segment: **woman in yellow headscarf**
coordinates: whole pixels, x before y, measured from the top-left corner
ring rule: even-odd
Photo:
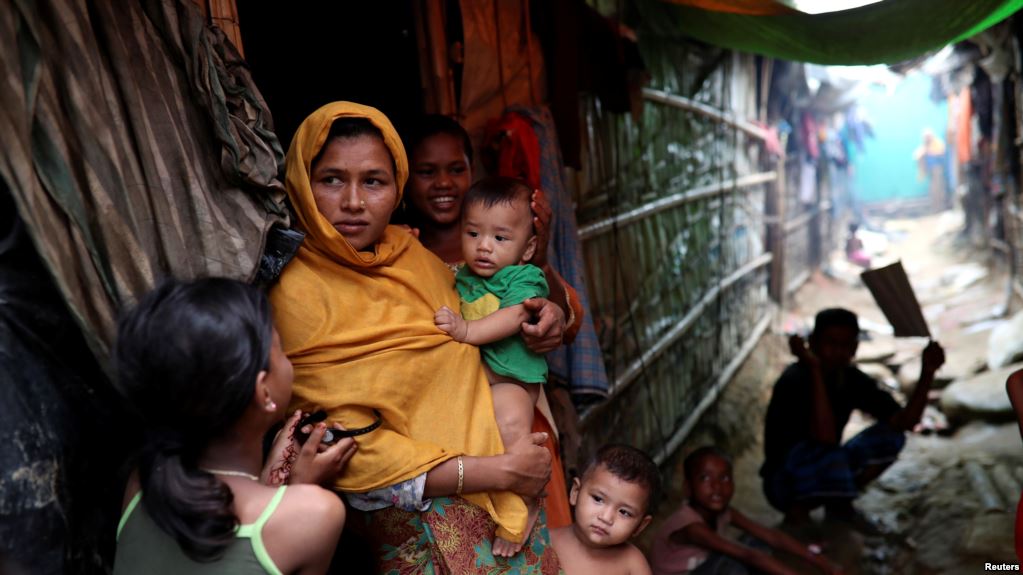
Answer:
[[[346,494],[352,507],[366,511],[367,536],[373,541],[380,572],[490,573],[530,566],[534,573],[557,573],[557,558],[546,550],[547,535],[542,515],[532,532],[526,533],[526,509],[519,495],[540,495],[550,473],[550,454],[540,446],[544,434],[535,434],[519,444],[503,447],[493,413],[490,392],[477,347],[457,343],[433,325],[434,310],[459,305],[447,267],[403,228],[387,225],[408,176],[406,153],[390,121],[376,109],[341,101],[316,110],[299,128],[288,151],[286,182],[289,196],[306,239],[270,294],[285,353],[294,365],[294,404],[299,408],[321,407],[348,430],[373,429],[355,437],[358,449],[334,487]],[[521,552],[510,560],[494,557],[489,544],[495,533],[510,541],[528,541]]]

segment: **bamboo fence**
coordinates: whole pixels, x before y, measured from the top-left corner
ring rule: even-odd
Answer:
[[[652,88],[644,91],[644,109],[638,118],[605,113],[595,99],[585,103],[587,146],[583,178],[576,200],[594,320],[598,328],[612,386],[609,399],[583,413],[584,454],[605,442],[625,442],[644,448],[662,463],[680,444],[699,417],[712,408],[715,398],[769,325],[771,306],[767,284],[774,257],[763,245],[769,220],[763,216],[769,193],[781,181],[776,164],[760,160],[762,131],[744,119],[756,117],[760,106],[745,94],[755,93],[756,76],[751,57],[681,45],[667,45],[657,54],[644,54],[654,76]]]

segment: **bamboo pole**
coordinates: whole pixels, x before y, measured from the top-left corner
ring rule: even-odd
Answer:
[[[641,353],[612,384],[606,401],[585,412],[580,418],[580,426],[584,427],[598,413],[611,404],[612,400],[633,384],[646,367],[659,357],[684,335],[690,331],[715,300],[725,291],[741,279],[772,262],[772,254],[765,253],[723,278],[720,283],[711,287],[672,329],[651,346]]]
[[[767,248],[773,255],[770,277],[769,290],[771,297],[778,306],[783,309],[786,291],[784,278],[785,272],[785,231],[784,226],[785,218],[786,174],[786,161],[783,156],[776,161],[776,171],[778,176],[773,185],[768,187],[765,197],[765,219],[767,226],[767,236],[765,244]]]
[[[772,314],[768,311],[763,314],[753,331],[743,344],[741,348],[717,378],[711,389],[691,412],[677,429],[668,442],[657,451],[653,458],[657,465],[662,465],[682,444],[702,416],[729,384],[736,373],[752,352],[770,324]]]
[[[749,175],[736,179],[694,188],[655,200],[640,206],[622,214],[600,220],[582,227],[579,231],[579,236],[582,241],[605,233],[616,227],[621,227],[636,221],[644,219],[658,213],[687,203],[722,194],[736,188],[747,188],[757,185],[774,181],[778,178],[778,172],[773,171]]]
[[[766,139],[766,132],[761,128],[750,122],[738,118],[733,114],[684,97],[653,89],[644,88],[642,93],[645,99],[703,115],[711,119],[738,129],[762,141]]]

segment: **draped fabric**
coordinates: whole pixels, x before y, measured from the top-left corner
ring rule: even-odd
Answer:
[[[401,227],[388,226],[371,252],[358,252],[317,210],[309,178],[312,160],[322,148],[334,119],[342,117],[367,117],[382,133],[396,165],[397,190],[401,190],[409,173],[402,144],[390,122],[374,108],[338,101],[315,112],[304,121],[293,138],[287,161],[287,191],[306,239],[272,291],[271,299],[284,350],[294,366],[293,408],[321,407],[348,429],[367,427],[380,415],[382,426],[355,439],[359,448],[335,484],[340,491],[367,492],[411,479],[460,454],[490,456],[504,451],[493,412],[492,397],[477,347],[457,342],[434,325],[434,312],[443,305],[458,310],[459,302],[449,268]],[[518,541],[524,534],[527,510],[521,498],[509,492],[465,494],[464,498],[489,513],[502,537]]]
[[[283,206],[284,190],[278,174],[284,158],[265,105],[239,55],[218,29],[207,26],[190,1],[88,2],[84,0],[4,0],[0,11],[0,133],[4,134],[0,172],[33,241],[91,347],[101,359],[106,357],[113,337],[117,309],[148,290],[162,277],[223,276],[246,280],[254,276],[267,231],[275,222],[288,223]]]
[[[508,110],[529,120],[540,146],[540,185],[550,199],[553,215],[550,227],[551,240],[548,255],[551,264],[569,285],[573,286],[584,310],[590,310],[585,278],[585,266],[582,257],[577,225],[571,196],[562,179],[562,164],[555,126],[549,110],[545,108],[512,107]],[[561,347],[546,355],[550,372],[569,382],[570,390],[573,395],[606,397],[609,386],[603,360],[603,355],[591,317],[585,317],[572,344]]]
[[[665,0],[676,4],[690,6],[706,10],[739,14],[762,15],[771,15],[791,13],[795,11],[780,0]]]
[[[970,37],[1003,20],[1023,6],[1023,0],[887,0],[848,10],[814,15],[796,12],[760,16],[773,4],[782,5],[789,2],[758,0],[731,2],[708,0],[637,0],[644,41],[657,42],[659,37],[688,36],[717,46],[789,60],[839,65],[894,63],[906,60]],[[720,5],[736,5],[749,8],[745,13],[723,12]]]

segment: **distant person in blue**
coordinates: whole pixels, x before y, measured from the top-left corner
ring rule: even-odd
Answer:
[[[876,531],[875,527],[855,510],[852,503],[862,490],[894,462],[905,443],[905,434],[920,421],[936,371],[945,362],[944,351],[937,342],[929,342],[923,353],[920,379],[906,406],[902,407],[870,377],[853,365],[859,339],[858,317],[852,312],[839,307],[818,312],[808,347],[800,336],[790,337],[790,349],[798,360],[787,368],[775,384],[765,421],[765,461],[761,469],[764,492],[771,505],[784,513],[786,523],[797,525],[807,523],[811,510],[824,505],[828,519],[847,522],[865,532]],[[872,416],[877,422],[842,445],[840,440],[854,408]]]

